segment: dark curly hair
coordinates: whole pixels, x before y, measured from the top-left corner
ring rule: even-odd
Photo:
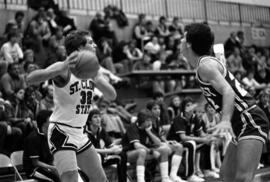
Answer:
[[[199,56],[208,55],[210,54],[212,46],[214,42],[214,35],[210,28],[207,24],[201,23],[194,23],[190,24],[185,27],[185,31],[187,32],[186,39],[187,42],[191,44],[191,47],[194,52],[195,53]]]

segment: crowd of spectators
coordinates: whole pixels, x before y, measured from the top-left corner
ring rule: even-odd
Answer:
[[[136,176],[138,180],[144,181],[144,171],[149,157],[154,160],[161,157],[159,164],[161,176],[164,181],[169,178],[179,181],[179,177],[194,181],[202,181],[205,176],[218,178],[221,162],[231,137],[226,135],[216,136],[211,136],[211,128],[220,121],[220,117],[207,103],[204,108],[198,107],[198,103],[189,97],[183,98],[178,95],[173,95],[167,103],[164,99],[164,93],[183,89],[196,87],[195,76],[187,77],[183,76],[178,80],[165,81],[161,80],[152,82],[153,92],[153,97],[138,114],[134,114],[134,105],[121,103],[121,101],[110,102],[105,100],[98,94],[94,97],[93,108],[89,115],[86,130],[101,157],[104,167],[113,164],[117,164],[118,180],[124,182],[126,178],[126,170],[128,162],[136,165]],[[41,124],[37,122],[37,117],[45,111],[52,111],[54,106],[53,99],[53,87],[50,81],[46,82],[41,85],[29,86],[24,79],[31,71],[48,66],[57,61],[63,61],[66,57],[66,51],[64,45],[65,35],[76,28],[73,21],[67,16],[66,12],[58,12],[52,8],[46,9],[40,8],[31,21],[26,25],[23,12],[17,12],[14,19],[8,22],[3,35],[0,53],[0,152],[8,155],[14,151],[24,149],[24,139],[39,128]],[[126,73],[136,70],[193,70],[185,57],[181,54],[179,44],[184,31],[184,26],[180,22],[179,18],[175,17],[170,23],[165,16],[161,16],[156,26],[141,13],[138,17],[138,21],[133,28],[133,36],[130,40],[118,42],[110,23],[110,17],[98,12],[91,22],[89,28],[97,45],[97,55],[102,66],[103,72],[113,84],[122,80],[116,74]],[[270,78],[270,52],[268,48],[259,48],[254,46],[244,47],[244,33],[240,31],[232,34],[224,44],[227,67],[254,97],[258,98],[258,103],[270,119]],[[263,155],[261,163],[270,164],[267,155]],[[269,152],[265,147],[265,154]],[[35,155],[28,151],[29,155]],[[182,160],[183,156],[188,160]]]

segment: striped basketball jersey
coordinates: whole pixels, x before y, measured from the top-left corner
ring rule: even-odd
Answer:
[[[227,70],[224,64],[221,63],[217,58],[208,56],[204,56],[206,57],[201,57],[199,61],[198,62],[198,66],[202,61],[206,59],[210,59],[214,61],[217,61],[223,68],[223,73],[222,73],[225,79],[234,91],[235,93],[235,103],[234,101],[235,110],[239,111],[240,113],[245,110],[251,106],[255,104],[255,100],[242,86],[232,73]],[[216,111],[220,112],[222,109],[223,96],[218,92],[215,89],[210,83],[207,83],[201,80],[197,70],[196,75],[196,76],[203,94],[208,102]]]
[[[89,113],[91,108],[91,104],[95,85],[91,79],[83,80],[77,78],[70,72],[70,78],[68,83],[63,87],[59,87],[54,84],[54,95],[53,93],[54,101],[54,110],[50,118],[50,121],[66,124],[75,127],[83,127],[85,124]]]

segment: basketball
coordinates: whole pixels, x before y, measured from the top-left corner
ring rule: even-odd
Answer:
[[[77,60],[74,67],[70,67],[71,72],[78,78],[82,79],[86,79],[93,78],[95,77],[99,69],[99,64],[97,56],[93,52],[84,50],[86,51],[80,51],[78,54]]]

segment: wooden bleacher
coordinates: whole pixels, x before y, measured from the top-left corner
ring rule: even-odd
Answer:
[[[139,107],[145,103],[150,98],[152,94],[152,89],[151,91],[152,86],[151,82],[155,81],[156,80],[160,80],[167,81],[172,79],[176,80],[180,80],[182,76],[186,76],[187,77],[191,76],[195,76],[195,71],[191,70],[161,70],[157,71],[147,70],[142,70],[138,71],[133,71],[129,73],[118,75],[122,78],[128,79],[130,81],[129,82],[128,86],[117,88],[118,98],[118,99],[122,101],[129,100],[135,100],[136,104],[137,102]],[[173,95],[178,95],[183,96],[188,95],[194,98],[194,100],[201,100],[201,90],[198,88],[187,88],[177,91],[165,94],[166,99]],[[145,86],[150,87],[147,89],[142,86],[143,82],[149,82],[149,84]]]

